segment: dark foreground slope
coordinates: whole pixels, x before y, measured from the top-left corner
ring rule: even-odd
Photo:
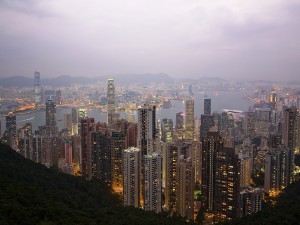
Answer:
[[[151,212],[145,212],[141,210],[133,208],[125,208],[121,207],[119,198],[110,193],[106,186],[97,181],[93,181],[89,182],[81,178],[61,173],[53,169],[48,169],[42,165],[38,164],[26,159],[6,146],[0,144],[0,224],[27,224],[51,225],[58,224],[81,224],[85,225],[92,224],[120,224],[127,225],[141,224],[145,225],[150,224],[185,224],[181,218],[174,218],[170,219]]]
[[[240,219],[232,222],[225,223],[222,225],[295,225],[300,224],[300,182],[298,181],[286,188],[284,192],[278,197],[276,205],[274,207],[268,206],[260,212]]]

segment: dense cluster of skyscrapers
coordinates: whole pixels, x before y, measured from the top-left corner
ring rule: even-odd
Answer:
[[[45,125],[33,132],[30,124],[16,128],[16,116],[11,113],[6,116],[6,133],[1,139],[28,158],[36,162],[50,166],[55,165],[67,173],[82,176],[89,180],[94,178],[99,179],[111,186],[114,191],[122,195],[124,206],[133,206],[148,211],[176,213],[190,220],[194,220],[198,212],[202,211],[207,221],[223,221],[245,216],[260,210],[264,193],[276,195],[294,180],[294,155],[298,153],[300,142],[299,136],[300,126],[299,109],[293,105],[285,104],[283,99],[277,99],[276,92],[272,90],[268,101],[246,112],[226,111],[221,113],[211,111],[211,99],[205,98],[199,127],[195,126],[195,102],[192,96],[185,100],[185,112],[176,112],[175,125],[169,117],[157,122],[155,105],[145,104],[138,109],[137,124],[133,114],[128,120],[122,119],[116,110],[115,88],[114,79],[109,77],[107,84],[107,123],[96,122],[93,118],[88,118],[84,110],[76,108],[72,109],[72,114],[64,114],[64,130],[58,130],[56,123],[56,105],[61,97],[56,91],[48,90],[44,92],[46,120]],[[37,71],[34,76],[34,102],[41,105],[41,90],[39,82],[40,75]],[[264,171],[264,187],[252,186],[251,177],[257,176]],[[201,197],[197,199],[194,193],[199,193]]]

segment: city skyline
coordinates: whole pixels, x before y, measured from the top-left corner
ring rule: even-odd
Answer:
[[[226,79],[239,79],[296,80],[300,70],[298,64],[300,41],[296,38],[300,35],[299,22],[299,15],[300,4],[295,0],[284,0],[258,2],[254,1],[222,1],[214,2],[193,0],[188,2],[180,0],[174,1],[144,1],[130,0],[125,3],[118,0],[108,2],[102,1],[92,1],[87,2],[74,1],[44,2],[32,0],[28,1],[4,1],[0,2],[1,51],[0,78],[19,75],[32,76],[32,71],[36,70],[40,71],[43,77],[48,78],[64,74],[92,77],[115,74],[165,73],[176,79],[183,78],[218,77]]]

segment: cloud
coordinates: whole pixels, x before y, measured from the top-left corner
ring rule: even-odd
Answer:
[[[181,0],[89,0],[85,1],[69,0],[54,0],[50,1],[20,0],[0,0],[0,62],[0,76],[23,74],[31,75],[36,67],[46,76],[55,76],[60,74],[95,75],[118,73],[125,73],[164,72],[176,77],[217,75],[226,78],[265,76],[270,78],[277,76],[279,80],[283,73],[291,79],[297,77],[300,71],[297,61],[299,57],[300,42],[299,38],[300,4],[293,0],[266,0],[262,1],[248,0],[243,1],[233,0],[200,1],[194,0],[185,1]]]

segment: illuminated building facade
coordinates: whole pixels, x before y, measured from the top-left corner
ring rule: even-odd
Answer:
[[[156,153],[151,153],[149,154],[144,156],[144,190],[144,210],[147,211],[153,211],[157,213],[161,212],[162,208],[162,156]]]
[[[186,117],[185,120],[185,139],[193,140],[194,138],[194,104],[194,100],[192,99],[188,99],[187,101],[186,99],[185,106]]]
[[[122,164],[123,162],[123,205],[126,206],[132,206],[138,208],[140,207],[140,164],[140,153],[141,153],[139,149],[137,148],[131,147],[129,148],[124,150]]]
[[[115,112],[115,90],[114,79],[112,78],[108,78],[107,85],[107,113],[108,117],[107,122],[108,120],[108,125],[111,125],[113,121],[113,116]]]
[[[195,176],[195,171],[191,158],[189,158],[185,159],[184,156],[180,156],[179,163],[178,161],[177,168],[177,179],[176,200],[176,210],[181,217],[186,217],[187,219],[192,220],[194,219],[194,198]]]

